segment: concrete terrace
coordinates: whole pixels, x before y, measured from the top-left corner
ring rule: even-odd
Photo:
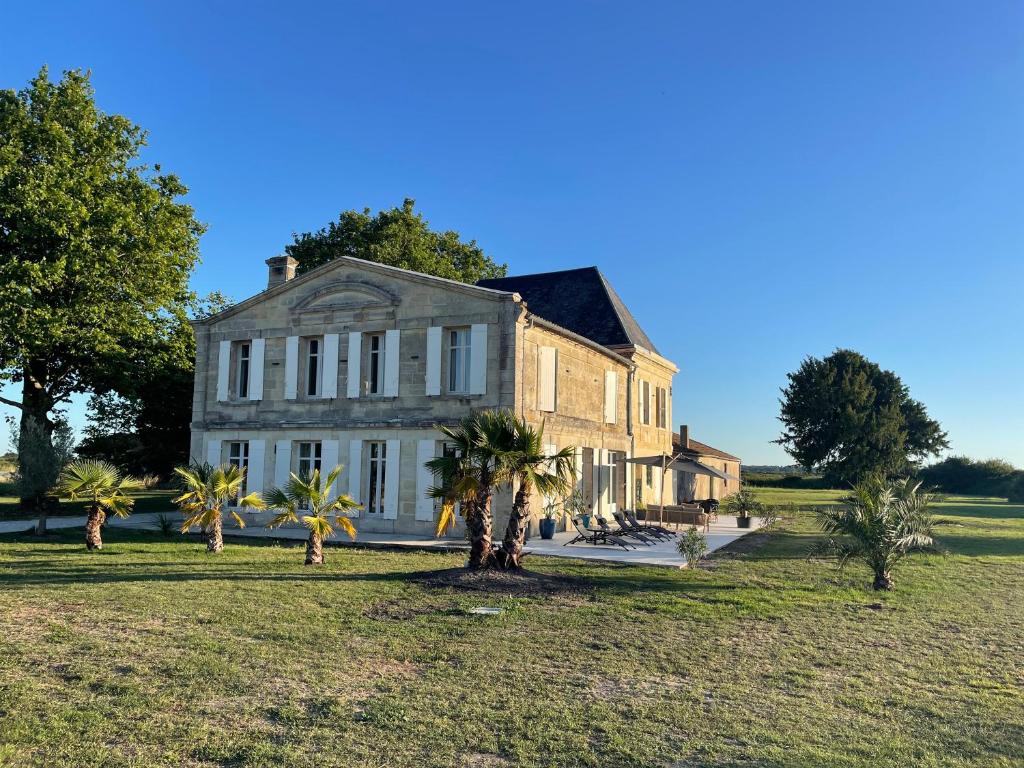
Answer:
[[[675,550],[675,538],[668,541],[656,541],[648,546],[640,544],[634,549],[623,549],[615,545],[567,544],[576,535],[571,532],[558,532],[551,541],[534,537],[527,542],[525,550],[530,554],[625,564],[679,568],[685,566],[685,559]],[[386,547],[450,551],[468,549],[468,544],[460,538],[430,538],[400,534],[360,533],[354,543],[344,536],[336,536],[331,543],[347,546]],[[738,529],[734,517],[722,515],[712,524],[707,534],[709,554],[760,528],[760,520],[755,518],[750,529]],[[225,536],[300,541],[306,539],[306,530],[300,527],[284,527],[272,530],[259,525],[251,525],[239,530],[229,518],[225,523]],[[139,513],[126,519],[112,518],[106,524],[111,527],[144,530],[157,530],[160,513]],[[51,517],[47,523],[50,530],[84,527],[85,516]],[[0,534],[31,531],[34,527],[35,520],[0,521]],[[182,519],[179,512],[164,513],[179,525]]]

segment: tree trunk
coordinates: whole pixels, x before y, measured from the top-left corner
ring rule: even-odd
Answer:
[[[49,509],[49,505],[45,497],[40,500],[30,500],[36,505],[38,517],[34,533],[38,536],[44,536],[47,532],[47,524]]]
[[[527,524],[530,516],[530,490],[524,482],[517,491],[515,495],[512,509],[502,545],[499,562],[502,567],[509,570],[520,568]]]
[[[88,550],[98,550],[102,549],[102,526],[105,520],[105,512],[98,504],[94,504],[90,507],[85,528],[85,539]]]
[[[209,526],[207,530],[207,551],[211,553],[218,553],[222,551],[224,547],[223,540],[223,525],[221,517],[218,515]]]
[[[47,380],[45,362],[37,360],[22,370],[22,392],[21,415],[19,427],[19,466],[24,467],[26,464],[22,446],[28,445],[26,434],[33,422],[43,425],[44,433],[48,438],[52,435],[54,424],[49,418],[49,414],[53,407],[53,401],[46,387]],[[49,508],[46,499],[47,489],[27,498],[22,498],[21,503],[24,508],[37,510],[36,535],[46,534]]]
[[[321,536],[311,531],[307,540],[305,565],[319,565],[325,562],[323,551],[323,544]]]
[[[892,590],[894,587],[894,582],[889,571],[879,571],[875,573],[873,585],[873,589],[878,591],[885,590]]]
[[[490,506],[490,495],[486,494],[482,503],[478,501],[472,505],[472,510],[467,510],[466,522],[471,544],[469,562],[469,567],[473,569],[484,569],[490,567],[493,563],[492,524],[492,518]]]

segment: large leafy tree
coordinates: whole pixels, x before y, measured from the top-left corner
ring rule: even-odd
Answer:
[[[788,374],[789,384],[782,390],[781,417],[785,429],[778,440],[801,466],[821,472],[832,483],[853,483],[875,472],[891,476],[907,471],[916,463],[948,447],[946,434],[938,423],[929,417],[924,406],[910,397],[908,389],[894,372],[884,370],[855,351],[840,349],[824,359],[806,358],[796,372]]]
[[[494,262],[474,241],[464,242],[456,231],[433,231],[421,213],[415,212],[415,200],[405,199],[402,205],[371,215],[370,209],[343,211],[337,220],[317,231],[294,235],[294,242],[285,248],[286,253],[299,261],[297,272],[301,274],[341,256],[349,256],[468,283],[474,283],[481,279],[505,276],[508,266]]]
[[[54,428],[50,413],[74,394],[102,388],[116,366],[145,357],[167,334],[167,327],[189,299],[188,276],[198,258],[198,241],[203,229],[181,197],[188,191],[177,177],[140,161],[140,153],[146,142],[146,132],[123,116],[106,114],[97,107],[87,72],[68,71],[55,83],[44,67],[23,91],[0,90],[0,379],[22,384],[21,401],[2,399],[3,404],[20,409],[22,431],[40,423],[48,434]]]

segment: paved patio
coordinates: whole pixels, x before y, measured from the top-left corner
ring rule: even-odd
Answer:
[[[531,554],[618,563],[679,568],[685,566],[685,559],[676,551],[674,538],[668,541],[656,541],[648,546],[638,543],[637,548],[626,550],[616,545],[566,544],[575,537],[575,532],[558,532],[551,541],[534,537],[527,542],[525,551]],[[344,535],[332,540],[343,545],[449,550],[468,549],[468,543],[459,538],[434,538],[397,534],[375,533],[359,533],[356,542],[350,542]],[[709,554],[760,528],[760,519],[754,518],[750,529],[738,529],[734,517],[721,515],[706,534]],[[305,540],[306,529],[298,527],[282,527],[272,531],[261,526],[253,525],[240,530],[229,521],[225,521],[225,536],[298,540]],[[112,527],[145,530],[157,530],[160,513],[139,513],[125,519],[113,518],[106,524]],[[85,516],[48,518],[48,528],[55,529],[85,527]],[[34,528],[35,520],[0,521],[0,533],[26,532]],[[180,512],[168,512],[167,515],[177,522],[181,520]]]

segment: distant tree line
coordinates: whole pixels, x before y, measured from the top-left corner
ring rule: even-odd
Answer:
[[[919,473],[919,478],[927,485],[946,493],[953,494],[1006,497],[1013,502],[1024,502],[1024,471],[1001,459],[975,460],[965,456],[953,456],[924,468]]]

